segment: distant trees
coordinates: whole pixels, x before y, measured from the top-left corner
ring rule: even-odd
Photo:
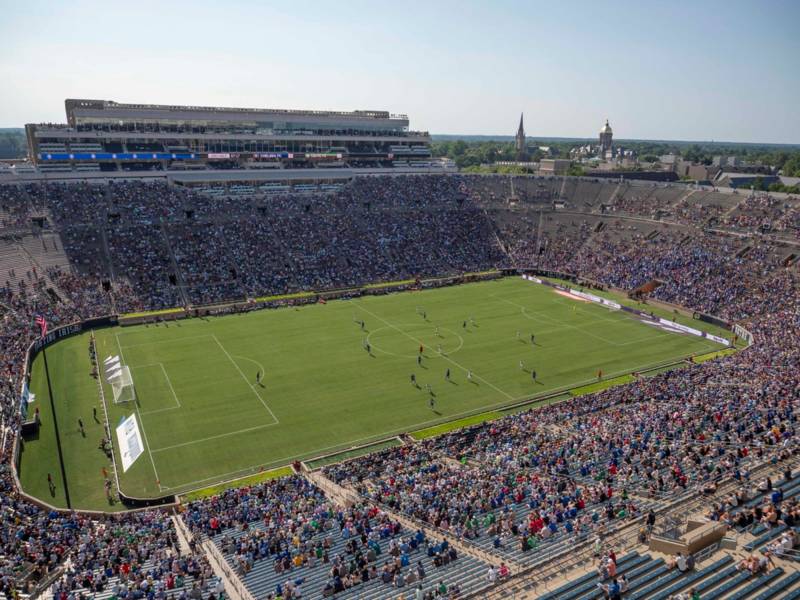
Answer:
[[[4,129],[0,131],[0,159],[5,159],[24,158],[27,153],[27,145],[23,129]]]
[[[685,160],[710,165],[714,156],[736,156],[749,163],[758,163],[781,169],[786,176],[800,176],[800,146],[778,146],[766,144],[741,144],[710,142],[670,142],[627,140],[615,140],[615,144],[634,151],[642,162],[656,162],[663,154],[678,154]],[[432,150],[434,156],[452,158],[460,168],[513,160],[517,158],[514,142],[510,140],[473,140],[467,139],[433,141]],[[545,146],[549,148],[549,156],[568,157],[572,148],[589,144],[596,144],[596,140],[577,140],[547,139],[538,141],[528,138],[528,156],[531,161],[537,161],[547,157],[538,147]]]
[[[796,152],[786,159],[781,165],[784,175],[790,177],[800,177],[800,152]]]

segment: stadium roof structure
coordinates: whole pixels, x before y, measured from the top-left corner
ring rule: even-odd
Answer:
[[[408,116],[403,114],[395,115],[387,111],[365,110],[343,111],[287,109],[217,107],[182,105],[167,105],[140,103],[120,103],[109,100],[83,99],[65,99],[67,122],[73,127],[83,119],[143,118],[148,119],[195,119],[201,116],[207,120],[247,121],[284,116],[294,122],[309,120],[319,121],[320,119],[340,122],[351,121],[358,122],[361,126],[370,121],[383,126],[387,123],[408,127]]]
[[[375,110],[355,110],[351,111],[220,107],[139,103],[118,103],[110,99],[65,99],[66,123],[25,124],[29,160],[49,173],[90,172],[109,173],[127,171],[210,169],[217,167],[240,170],[255,167],[271,168],[372,167],[428,168],[432,165],[429,132],[409,130],[408,115]]]

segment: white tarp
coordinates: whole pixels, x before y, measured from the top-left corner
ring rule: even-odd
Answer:
[[[141,436],[137,422],[136,415],[132,414],[127,418],[122,420],[116,429],[116,433],[121,456],[123,472],[126,472],[130,467],[141,455],[144,449]]]
[[[112,363],[119,362],[121,358],[117,355],[115,356],[110,356],[105,359],[104,362],[105,365],[109,365]]]
[[[615,302],[602,297],[597,296],[589,293],[574,289],[570,289],[570,294],[583,298],[592,302],[597,303],[615,310],[621,310],[621,305]]]

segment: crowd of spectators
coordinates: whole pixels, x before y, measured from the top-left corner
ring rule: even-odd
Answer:
[[[738,239],[685,227],[663,226],[653,236],[621,222],[598,231],[588,216],[545,221],[546,244],[537,239],[538,218],[497,228],[476,205],[466,177],[420,176],[358,179],[339,193],[323,196],[292,194],[245,202],[206,198],[161,184],[117,183],[110,187],[64,184],[0,188],[3,229],[23,227],[33,212],[46,214],[60,234],[71,266],[28,275],[26,285],[0,287],[0,526],[0,591],[8,593],[23,581],[37,581],[56,565],[69,565],[55,590],[64,598],[75,590],[109,588],[122,598],[194,595],[175,583],[191,577],[205,597],[219,593],[202,558],[179,555],[171,525],[163,514],[147,512],[101,520],[44,509],[25,500],[16,490],[9,460],[21,419],[18,397],[26,348],[36,336],[32,315],[41,313],[52,327],[112,311],[180,304],[182,284],[193,303],[242,296],[479,270],[499,264],[522,264],[578,273],[602,283],[630,289],[655,278],[663,281],[654,296],[739,322],[754,332],[754,345],[723,359],[647,378],[571,401],[538,409],[325,469],[329,477],[360,492],[366,504],[346,510],[331,504],[319,490],[300,478],[283,479],[188,505],[183,517],[194,533],[220,537],[233,528],[246,534],[225,540],[244,570],[255,560],[270,559],[283,568],[325,559],[324,523],[340,536],[352,528],[360,554],[369,556],[371,532],[408,544],[417,534],[400,531],[386,509],[397,511],[472,542],[487,540],[495,551],[511,545],[526,553],[558,539],[593,536],[648,510],[652,503],[676,500],[694,492],[713,495],[717,481],[729,476],[750,487],[750,471],[761,462],[783,460],[797,452],[797,407],[800,388],[800,284],[796,267],[783,260],[788,251],[773,240],[757,237]],[[762,198],[731,213],[732,225],[744,231],[763,222],[746,216],[765,209],[771,223],[796,223],[797,210]],[[329,556],[332,587],[363,579],[363,569],[351,571],[350,561]],[[780,514],[765,505],[753,520],[798,519],[797,505],[770,501]],[[730,498],[712,516],[735,524]],[[775,553],[797,541],[780,538]],[[51,280],[62,294],[47,291]]]
[[[316,486],[303,477],[294,475],[242,488],[228,490],[210,499],[188,503],[181,516],[195,536],[207,536],[216,543],[238,574],[245,578],[260,562],[268,561],[275,574],[275,593],[267,598],[286,597],[301,597],[303,588],[315,572],[323,569],[325,577],[312,577],[321,589],[311,591],[327,597],[376,580],[395,588],[418,587],[426,577],[435,575],[436,570],[458,559],[458,552],[445,542],[432,543],[421,529],[409,531],[376,504],[366,503],[346,507],[335,504]],[[431,558],[427,566],[435,572],[427,573],[419,552]]]

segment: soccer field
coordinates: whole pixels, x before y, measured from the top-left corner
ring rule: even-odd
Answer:
[[[721,347],[706,339],[666,332],[647,326],[626,313],[567,298],[548,288],[515,277],[432,290],[366,297],[307,306],[161,324],[101,329],[95,332],[99,359],[118,354],[131,369],[138,401],[113,405],[111,387],[103,384],[112,431],[123,417],[136,413],[145,446],[144,453],[120,479],[123,492],[134,497],[157,497],[189,490],[266,469],[517,402],[558,389],[566,389],[595,381],[598,368],[608,377],[647,368]],[[72,506],[105,508],[101,470],[109,462],[98,448],[104,416],[97,381],[89,376],[89,333],[64,339],[46,350]],[[33,362],[31,387],[41,408],[43,424],[38,439],[25,442],[20,475],[26,490],[58,505],[64,505],[62,485],[52,496],[47,492],[46,473],[60,474],[52,428],[42,354]],[[85,423],[86,436],[78,431],[77,418]],[[264,374],[261,386],[255,380],[259,370]],[[98,408],[98,422],[92,418],[92,407]],[[421,364],[417,362],[420,345],[424,348]]]

